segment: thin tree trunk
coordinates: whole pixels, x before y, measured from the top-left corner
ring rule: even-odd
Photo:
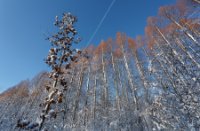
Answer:
[[[121,74],[117,65],[116,63],[116,68],[118,79],[117,79],[119,83],[121,89],[123,90],[124,94],[123,93],[125,100],[126,98],[125,102],[126,100],[126,105],[129,105],[129,102],[127,90],[125,86],[124,87],[121,81]]]
[[[169,20],[170,20],[181,29],[184,31],[185,35],[191,39],[195,44],[199,45],[198,41],[196,40],[192,34],[191,34],[186,30],[183,29],[185,28],[181,25],[175,20],[173,19],[175,18],[173,18],[168,15],[166,15]]]
[[[88,100],[89,90],[90,86],[89,88],[90,79],[90,75],[91,69],[89,64],[89,69],[87,81],[86,88],[86,99],[85,103],[84,108],[87,108]],[[84,124],[85,126],[87,122],[87,118],[88,116],[85,111],[84,118]]]
[[[188,23],[184,23],[185,26],[192,32],[197,36],[200,36],[200,32],[197,30],[191,27],[190,26]]]
[[[199,4],[200,4],[200,1],[198,0],[192,0],[195,2]]]
[[[66,117],[67,111],[66,111],[68,107],[67,106],[67,91],[68,91],[67,89],[65,95],[63,99],[65,99],[63,101],[63,105],[64,109],[62,119],[63,119],[62,123],[63,121],[62,126],[63,131],[64,130],[66,119]]]
[[[198,68],[200,68],[200,64],[194,59],[190,53],[190,52],[187,51],[185,46],[182,44],[178,38],[176,38],[176,42],[178,46],[182,49],[193,62]]]
[[[173,87],[173,88],[177,88],[175,84],[174,85],[174,81],[170,74],[168,72],[163,65],[162,62],[159,61],[156,57],[154,53],[152,52],[153,57],[154,55],[154,60],[160,64],[158,65],[162,68],[160,69],[164,71],[164,75],[165,73],[168,77]],[[149,55],[145,49],[144,47],[143,49],[144,51],[149,60],[150,60],[150,59]],[[160,78],[157,78],[157,81],[160,81],[158,79]],[[177,75],[177,77],[178,77],[178,76]],[[186,86],[186,85],[185,84],[185,86]]]
[[[164,56],[163,56],[169,65],[171,68],[172,66],[173,73],[177,75],[175,76],[178,76],[181,80],[185,86],[187,85],[183,79],[184,78],[181,78],[178,74],[177,70],[176,69],[171,62],[166,56],[165,54]],[[157,44],[159,49],[163,52],[163,51],[160,47],[158,43]],[[181,76],[183,76],[183,77],[185,76],[181,73],[183,72],[180,72]],[[185,80],[187,80],[186,78]],[[156,58],[156,55],[155,56]],[[160,61],[160,63],[161,63],[161,62]]]
[[[111,53],[112,65],[114,73],[114,82],[116,93],[116,98],[118,110],[119,112],[121,109],[120,101],[119,94],[119,88],[117,82],[117,76],[116,69],[115,65],[114,58],[112,51],[112,46],[111,48]]]
[[[93,98],[93,105],[94,103],[93,108],[93,114],[94,128],[95,128],[96,112],[96,92],[97,84],[97,80],[96,71],[95,74],[94,81],[95,79],[94,85]]]
[[[103,73],[104,87],[104,107],[105,109],[108,105],[108,87],[106,75],[105,67],[104,56],[104,51],[102,47],[102,67]]]
[[[136,107],[135,109],[139,110],[138,109],[138,102],[136,94],[136,88],[133,83],[130,71],[128,64],[127,59],[125,55],[124,49],[123,45],[121,45],[122,55],[123,53],[123,58],[124,62],[128,77],[128,80],[132,90],[134,97],[133,95],[133,100]]]
[[[159,65],[161,68],[161,70],[163,70],[165,74],[166,74],[168,79],[169,79],[171,84],[172,84],[173,89],[175,93],[175,94],[180,101],[181,102],[185,104],[183,105],[187,105],[188,104],[184,102],[182,97],[181,93],[179,93],[178,89],[177,91],[178,88],[175,83],[175,82],[171,76],[168,72],[164,67],[163,65],[159,60],[159,58],[158,60],[153,52],[151,52],[153,56],[155,61],[159,63]],[[146,48],[143,48],[144,52],[145,52],[147,57],[149,58],[147,59],[150,59],[149,55],[145,49]],[[161,81],[160,78],[156,77],[157,80],[155,81]],[[187,111],[189,112],[188,108],[186,106]],[[183,83],[185,82],[183,81],[182,81]],[[176,76],[178,77],[177,74]],[[163,87],[162,83],[161,84]],[[186,86],[185,84],[184,86]]]
[[[135,63],[139,73],[140,77],[142,81],[142,83],[147,94],[145,96],[146,101],[149,103],[148,96],[149,96],[148,92],[148,88],[147,85],[148,87],[148,82],[145,77],[144,72],[138,58],[137,53],[137,49],[135,52],[134,49],[132,49],[132,53],[135,59]]]
[[[184,67],[185,70],[189,76],[191,75],[185,66],[184,62],[183,62],[177,52],[171,47],[170,43],[163,34],[157,26],[156,28],[157,30],[161,36],[165,41],[167,44],[171,49],[174,55],[175,56],[176,56],[179,61]],[[195,82],[192,78],[191,80]]]
[[[72,74],[73,74],[70,80],[70,83],[71,85],[74,79],[74,75],[75,77],[74,72],[75,74],[75,69],[74,68]]]
[[[195,54],[196,57],[197,55],[199,59],[200,57],[200,53],[196,51],[195,50],[190,44],[186,46],[191,50],[193,54]],[[180,37],[180,41],[183,43],[188,43],[186,41],[181,38]]]
[[[75,122],[76,118],[77,110],[79,107],[79,103],[81,92],[82,83],[83,77],[83,64],[81,67],[81,70],[78,82],[78,87],[75,100],[73,112],[73,124],[77,123]]]

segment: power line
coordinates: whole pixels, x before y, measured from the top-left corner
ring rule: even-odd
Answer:
[[[94,32],[91,36],[87,43],[86,48],[90,45],[88,44],[91,44],[92,41],[98,31],[103,23],[105,19],[110,11],[112,7],[116,1],[117,0],[113,0],[108,8],[105,13],[101,20],[97,26]]]

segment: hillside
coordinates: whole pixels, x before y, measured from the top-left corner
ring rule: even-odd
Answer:
[[[63,92],[62,98],[54,97],[55,101],[51,105],[51,109],[45,117],[45,121],[43,126],[43,130],[81,130],[134,130],[138,131],[143,130],[147,131],[156,130],[200,130],[200,124],[200,37],[199,6],[192,2],[189,2],[181,5],[165,6],[160,8],[158,17],[149,17],[147,21],[147,25],[145,29],[145,36],[139,36],[136,38],[132,38],[123,33],[118,32],[115,38],[110,38],[102,42],[96,47],[92,45],[83,50],[84,56],[77,61],[71,63],[69,68],[65,69],[67,65],[63,65],[61,69],[64,75],[67,85]],[[47,72],[43,72],[30,81],[24,81],[0,95],[0,128],[5,131],[16,130],[37,130],[37,127],[33,128],[43,110],[44,103],[48,98],[52,88],[48,89],[53,83]],[[19,121],[24,121],[28,125],[21,128],[16,127]],[[60,80],[57,85],[58,90],[63,88],[63,84]]]

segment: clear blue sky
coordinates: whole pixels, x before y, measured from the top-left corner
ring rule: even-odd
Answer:
[[[44,39],[47,37],[43,34],[54,33],[55,29],[53,26],[54,19],[56,15],[60,15],[64,12],[70,12],[78,17],[79,20],[76,26],[77,26],[80,36],[84,39],[81,43],[80,48],[85,46],[88,41],[95,30],[98,24],[104,15],[112,0],[0,0],[0,92],[18,83],[22,80],[32,78],[41,71],[48,70],[47,64],[46,66],[42,59],[47,55],[50,43]],[[109,37],[114,37],[117,31],[126,32],[129,36],[134,37],[137,35],[144,34],[144,28],[146,24],[146,20],[148,16],[155,16],[159,7],[163,5],[173,4],[176,0],[116,0],[105,20],[92,41],[92,43],[98,44],[102,39],[106,39]]]

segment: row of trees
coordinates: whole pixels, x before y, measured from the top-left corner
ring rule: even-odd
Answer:
[[[72,85],[67,95],[67,101],[70,113],[66,117],[67,121],[72,121],[71,125],[78,127],[82,126],[89,127],[96,127],[101,128],[101,126],[107,129],[113,128],[138,129],[150,130],[173,129],[180,129],[184,130],[195,129],[199,129],[200,124],[199,99],[199,90],[200,82],[199,77],[200,73],[199,40],[199,8],[197,4],[192,1],[188,1],[180,0],[176,5],[161,7],[158,16],[148,18],[148,23],[145,32],[145,37],[139,36],[134,40],[122,33],[118,33],[115,40],[109,39],[100,43],[98,47],[90,47],[86,49],[90,59],[79,62],[75,65],[76,85]]]

